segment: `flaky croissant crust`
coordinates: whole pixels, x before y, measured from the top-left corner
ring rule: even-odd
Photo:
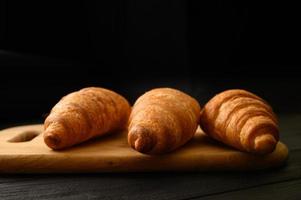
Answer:
[[[69,94],[64,97],[52,108],[51,112],[44,122],[44,141],[50,148],[57,149],[65,148],[82,142],[94,137],[102,135],[126,127],[131,108],[127,100],[120,95],[110,90],[96,87],[89,87]]]
[[[279,138],[279,131],[277,118],[272,109],[263,99],[245,90],[234,89],[232,90],[228,90],[221,93],[212,98],[204,107],[201,114],[200,124],[203,130],[210,136],[224,143],[244,151],[262,154],[270,153],[274,150]]]
[[[184,93],[174,89],[168,88],[158,88],[150,91],[138,98],[133,107],[129,122],[128,142],[134,149],[140,152],[150,154],[162,154],[173,150],[184,144],[193,137],[197,128],[200,114],[200,106],[196,100]]]

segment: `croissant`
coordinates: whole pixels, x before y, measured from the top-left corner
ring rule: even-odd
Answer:
[[[201,113],[200,124],[205,133],[221,142],[236,148],[240,150],[260,154],[265,154],[270,153],[274,150],[279,139],[278,121],[271,107],[262,99],[254,94],[251,93],[244,90],[234,89],[232,90],[228,90],[214,96],[204,107]]]
[[[196,100],[184,93],[174,89],[168,88],[157,88],[145,93],[145,94],[138,98],[134,105],[130,116],[129,123],[128,142],[132,148],[142,153],[149,154],[162,154],[176,149],[184,144],[193,137],[197,129],[200,113],[200,106]]]
[[[94,137],[106,134],[114,131],[118,129],[122,129],[126,127],[131,108],[126,99],[120,95],[112,91],[103,88],[89,87],[69,94],[61,99],[52,109],[51,112],[44,122],[44,141],[51,149],[62,149],[82,142]]]

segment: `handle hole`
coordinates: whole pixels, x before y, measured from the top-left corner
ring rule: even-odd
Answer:
[[[37,131],[27,131],[22,133],[21,133],[18,135],[8,140],[8,142],[15,143],[23,142],[27,142],[30,141],[36,137],[41,133]]]

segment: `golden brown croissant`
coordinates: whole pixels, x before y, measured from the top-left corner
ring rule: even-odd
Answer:
[[[193,98],[184,93],[174,89],[168,88],[158,88],[150,91],[138,98],[133,107],[129,122],[128,143],[136,150],[142,153],[151,154],[160,154],[172,151],[184,144],[193,137],[197,129],[200,113],[200,107],[197,101]]]
[[[44,141],[51,149],[62,149],[82,142],[94,137],[98,136],[120,129],[125,128],[127,123],[131,108],[127,100],[120,95],[112,91],[102,88],[91,87],[89,88],[85,88],[76,92],[71,93],[61,99],[52,109],[50,114],[46,119],[44,125],[45,130],[44,133]]]
[[[279,138],[278,124],[277,119],[271,107],[264,100],[253,94],[243,90],[236,89],[232,90],[228,90],[216,95],[207,103],[201,113],[200,124],[203,130],[210,136],[226,144],[244,151],[262,154],[270,153],[274,150]]]

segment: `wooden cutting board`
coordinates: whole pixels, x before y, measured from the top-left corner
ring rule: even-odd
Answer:
[[[195,136],[190,142],[174,152],[168,154],[157,156],[151,156],[142,154],[135,151],[128,146],[126,136],[126,132],[115,133],[110,135],[97,138],[63,151],[54,151],[50,149],[44,144],[42,134],[43,126],[39,124],[37,125],[31,125],[15,127],[0,131],[0,172],[5,173],[66,173],[101,172],[133,172],[156,171],[189,171],[224,170],[247,170],[264,169],[279,166],[285,163],[288,156],[288,149],[283,143],[279,142],[274,152],[268,155],[261,156],[240,152],[215,141],[204,135],[199,128]]]

